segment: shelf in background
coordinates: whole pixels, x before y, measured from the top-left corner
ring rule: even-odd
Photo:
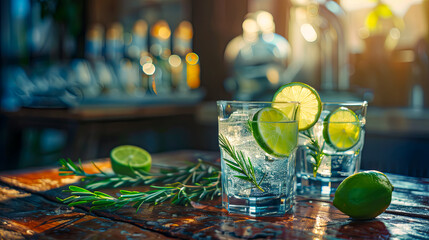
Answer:
[[[386,135],[398,137],[415,138],[424,138],[429,139],[429,109],[418,110],[406,108],[384,108],[368,107],[366,128],[368,133],[380,135]]]

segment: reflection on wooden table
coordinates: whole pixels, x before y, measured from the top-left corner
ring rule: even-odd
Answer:
[[[58,168],[32,169],[0,173],[0,238],[5,239],[58,239],[86,239],[90,238],[113,239],[135,239],[139,238],[160,239],[180,238],[187,239],[229,239],[250,238],[261,239],[265,238],[278,239],[367,238],[371,239],[406,238],[412,239],[429,237],[429,179],[407,177],[398,175],[387,174],[395,188],[393,195],[392,203],[385,213],[372,220],[366,221],[353,221],[334,207],[330,201],[317,199],[306,196],[297,196],[293,211],[283,217],[267,218],[256,218],[235,214],[229,214],[222,208],[220,199],[191,204],[190,206],[177,206],[166,203],[157,206],[145,205],[137,213],[134,208],[128,207],[115,212],[101,211],[89,211],[89,207],[69,207],[56,201],[56,196],[65,198],[69,194],[62,192],[68,184],[78,182],[78,177],[58,177]],[[154,155],[153,159],[155,163],[180,165],[184,160],[194,160],[198,157],[217,155],[193,151],[182,151]],[[99,159],[96,164],[103,170],[111,168],[108,159]],[[83,165],[88,172],[97,171],[89,162]],[[103,189],[110,194],[116,194],[118,189]],[[134,190],[141,191],[146,187],[135,187]]]

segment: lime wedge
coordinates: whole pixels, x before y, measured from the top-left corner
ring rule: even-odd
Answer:
[[[305,130],[310,128],[317,122],[322,110],[322,105],[320,97],[315,89],[311,87],[306,84],[298,82],[293,82],[282,86],[278,89],[273,98],[273,102],[290,102],[292,101],[300,103],[299,126],[299,131]],[[286,109],[281,109],[286,113],[289,111]]]
[[[297,145],[298,129],[298,123],[295,121],[290,121],[288,117],[281,111],[275,108],[269,107],[260,109],[254,116],[253,120],[250,125],[251,125],[252,132],[255,139],[259,146],[267,153],[277,157],[288,157]]]
[[[110,153],[111,159],[111,163],[113,171],[118,174],[130,176],[135,176],[134,170],[139,170],[149,172],[151,167],[151,155],[145,150],[141,148],[136,146],[127,145],[123,145],[113,148]]]
[[[341,107],[330,113],[325,119],[324,124],[323,135],[326,142],[331,146],[338,150],[343,151],[347,150],[351,148],[357,144],[360,138],[360,122],[358,116],[354,112],[349,109],[345,107]]]

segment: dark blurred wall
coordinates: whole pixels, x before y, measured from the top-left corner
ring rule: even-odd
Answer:
[[[200,54],[201,64],[201,73],[202,85],[207,91],[207,95],[206,99],[211,100],[227,99],[229,96],[223,87],[223,83],[228,74],[224,61],[224,53],[227,43],[232,39],[242,33],[242,24],[244,17],[247,13],[247,0],[237,0],[233,1],[223,0],[207,0],[205,1],[193,0],[191,4],[192,12],[192,20],[195,30],[194,40],[195,44],[195,51]]]
[[[100,23],[105,26],[108,26],[114,22],[119,20],[120,14],[120,10],[122,5],[122,1],[112,0],[87,0],[88,14],[88,24]]]

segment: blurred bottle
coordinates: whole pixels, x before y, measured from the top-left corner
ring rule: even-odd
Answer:
[[[257,12],[248,14],[243,24],[243,34],[235,38],[228,43],[225,52],[225,59],[231,70],[231,77],[225,81],[225,88],[229,91],[234,93],[234,98],[238,100],[271,100],[272,96],[272,92],[286,82],[280,77],[285,69],[288,57],[290,53],[290,46],[287,40],[281,36],[274,33],[275,27],[272,15],[264,11]]]
[[[411,87],[409,97],[409,107],[416,110],[423,110],[426,104],[427,108],[428,98],[428,94],[425,90],[429,85],[429,42],[424,39],[420,39],[417,43],[414,50],[415,52],[415,60],[411,66]]]
[[[54,50],[58,44],[58,40],[55,36],[55,31],[53,27],[55,23],[53,18],[49,16],[42,16],[41,12],[42,10],[42,5],[41,1],[32,1],[31,4],[31,20],[30,18],[31,25],[28,31],[27,41],[33,57],[44,56],[48,56],[51,52],[51,54],[56,51]],[[70,50],[75,50],[74,48]]]
[[[14,66],[3,67],[1,73],[1,88],[2,90],[1,109],[7,111],[16,111],[22,106],[28,106],[31,101],[32,95],[35,88],[34,84],[30,80],[25,71],[20,67]]]
[[[200,85],[200,71],[199,56],[195,53],[191,52],[186,55],[186,84],[189,89],[197,89]]]
[[[132,30],[132,35],[131,41],[127,48],[126,52],[128,57],[134,61],[139,61],[140,57],[143,52],[148,52],[148,27],[147,23],[143,20],[139,20],[135,22],[135,23]]]
[[[173,51],[173,53],[183,57],[190,52],[192,52],[192,46],[193,30],[192,25],[190,22],[186,21],[182,21],[178,26],[174,32]]]
[[[67,78],[68,85],[73,88],[78,88],[82,94],[84,98],[93,98],[98,96],[101,94],[102,88],[100,85],[98,80],[95,75],[92,67],[89,61],[85,59],[74,59],[70,65],[70,71]]]
[[[156,94],[155,76],[154,75],[156,68],[154,64],[153,63],[153,58],[150,54],[146,52],[142,52],[140,59],[140,69],[142,70],[141,77],[141,88],[146,91],[145,92],[145,93]]]
[[[122,25],[119,23],[114,23],[108,30],[106,36],[106,48],[105,53],[107,62],[112,66],[115,71],[118,81],[115,88],[118,94],[131,96],[132,95],[139,95],[139,87],[140,83],[139,72],[139,67],[137,62],[133,62],[130,58],[124,58],[124,34]]]
[[[123,58],[124,43],[123,40],[123,26],[119,23],[114,23],[107,29],[106,36],[105,56],[105,60],[109,68],[113,69],[114,77],[109,89],[110,95],[119,95],[122,89],[120,75],[121,67],[120,63]]]
[[[290,14],[291,18],[289,30],[289,37],[292,47],[292,61],[286,75],[291,81],[301,81],[316,86],[322,90],[326,91],[349,90],[348,51],[345,36],[345,27],[343,21],[345,14],[341,7],[335,1],[327,0],[293,0]]]
[[[155,70],[153,81],[149,85],[150,91],[156,94],[167,94],[172,91],[171,70],[169,62],[168,64],[168,59],[171,54],[170,44],[171,32],[170,28],[167,22],[163,20],[160,20],[153,25],[151,29],[151,42],[150,53],[154,56],[154,60]]]
[[[116,76],[115,71],[112,66],[106,63],[103,56],[104,34],[104,29],[102,25],[98,24],[95,24],[89,28],[86,34],[85,52],[85,56],[88,60],[95,75],[98,83],[101,89],[101,94],[107,95],[116,87],[115,85],[118,81]]]
[[[148,90],[147,75],[143,72],[142,63],[147,61],[144,57],[150,57],[148,51],[148,27],[147,23],[143,20],[139,20],[135,22],[133,27],[131,36],[131,40],[129,44],[126,48],[126,53],[127,57],[132,61],[128,63],[127,62],[129,70],[127,74],[129,79],[128,78],[126,89],[129,94],[140,95],[144,95]]]
[[[88,59],[95,60],[99,60],[103,58],[102,55],[104,35],[104,30],[102,25],[98,24],[94,24],[93,26],[89,27],[89,28],[86,34],[85,51],[85,57]]]
[[[120,65],[120,69],[118,77],[121,83],[121,86],[122,90],[126,95],[131,96],[139,96],[143,94],[143,93],[140,88],[141,83],[138,62],[134,62],[129,59],[125,58],[121,60]]]
[[[102,90],[102,86],[97,76],[95,69],[95,62],[102,61],[102,54],[103,28],[99,25],[94,25],[89,28],[86,34],[85,49],[85,59],[76,59],[72,60],[69,66],[69,73],[67,76],[67,81],[70,88],[75,89],[81,93],[82,97],[87,98],[92,98],[96,97],[101,94]],[[54,65],[50,68],[56,68],[60,69],[60,67]]]
[[[1,41],[1,49],[2,55],[7,57],[14,58],[24,59],[28,57],[28,47],[27,40],[28,36],[27,29],[30,24],[29,17],[31,10],[31,1],[27,0],[17,0],[13,1],[1,1],[0,5],[1,17],[1,32],[2,36]]]
[[[175,55],[170,56],[169,61],[171,69],[172,75],[172,80],[173,88],[180,92],[186,92],[190,90],[190,88],[199,88],[199,65],[198,56],[194,53],[188,57],[186,55],[192,52],[192,45],[193,31],[192,24],[187,21],[182,21],[176,29],[174,33],[173,48],[173,52]],[[189,74],[192,75],[193,82],[191,81],[193,85],[189,85]],[[189,65],[189,58],[193,64]],[[196,59],[198,61],[193,61]],[[188,66],[191,66],[189,69]]]
[[[168,62],[170,66],[171,72],[171,76],[172,84],[173,88],[179,92],[186,92],[190,89],[189,88],[186,82],[186,63],[185,58],[175,54],[173,54],[168,58]]]
[[[124,49],[123,30],[123,26],[119,23],[113,23],[108,29],[106,35],[106,43],[105,52],[106,60],[112,62],[118,63],[123,57]]]

